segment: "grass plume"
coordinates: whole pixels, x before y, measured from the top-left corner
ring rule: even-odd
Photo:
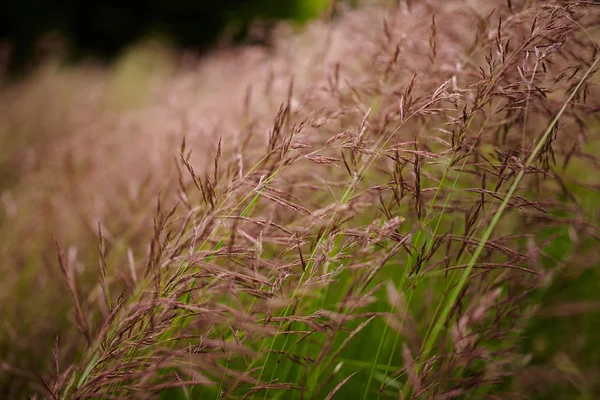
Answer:
[[[149,45],[109,70],[88,65],[65,68],[50,65],[0,92],[0,143],[7,143],[0,164],[0,243],[3,328],[0,332],[0,393],[7,398],[140,398],[289,399],[493,398],[573,396],[592,399],[600,395],[597,360],[598,294],[598,181],[599,157],[597,65],[598,7],[592,2],[465,1],[386,2],[382,0],[351,7],[336,1],[329,14],[298,32],[280,25],[272,49],[249,47],[220,50],[200,60]],[[130,81],[148,58],[164,61],[156,68]],[[122,88],[124,79],[145,95],[137,97]]]

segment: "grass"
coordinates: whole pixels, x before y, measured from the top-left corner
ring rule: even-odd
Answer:
[[[597,363],[598,255],[598,171],[597,7],[587,2],[453,2],[373,3],[334,13],[295,34],[281,26],[273,49],[247,48],[221,50],[200,60],[153,45],[127,54],[112,70],[86,65],[44,68],[1,91],[0,142],[6,144],[0,163],[2,210],[0,221],[1,287],[0,392],[5,398],[324,399],[347,398],[596,398],[600,392]],[[154,69],[140,66],[151,59],[161,60]]]

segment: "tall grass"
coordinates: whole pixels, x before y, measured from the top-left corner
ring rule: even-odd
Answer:
[[[353,11],[343,9],[293,35],[282,25],[274,49],[248,48],[222,51],[200,60],[151,48],[137,57],[135,50],[112,71],[88,66],[43,70],[1,93],[0,141],[12,145],[1,160],[3,210],[0,219],[3,327],[0,332],[1,394],[8,398],[248,398],[252,399],[413,398],[497,398],[575,396],[592,399],[600,393],[598,366],[594,362],[599,295],[589,286],[598,281],[598,112],[600,103],[596,88],[598,11],[592,2],[489,2],[454,0],[446,2],[366,2]],[[559,340],[567,320],[573,324],[570,338]],[[144,69],[151,59],[161,59],[160,68]]]

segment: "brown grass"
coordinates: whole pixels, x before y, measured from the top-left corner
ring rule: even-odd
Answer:
[[[523,337],[536,318],[561,318],[583,309],[580,305],[540,311],[541,299],[552,283],[598,266],[598,123],[599,98],[595,82],[598,9],[591,2],[490,2],[454,0],[365,4],[332,20],[317,21],[296,35],[281,26],[274,49],[249,48],[224,50],[201,59],[150,54],[165,61],[162,67],[138,76],[147,56],[127,59],[111,72],[89,66],[44,70],[1,92],[0,142],[12,146],[0,163],[3,212],[0,216],[1,289],[0,392],[4,397],[71,398],[348,398],[512,398],[543,393],[528,377],[556,382],[550,371],[544,377],[523,346]],[[567,368],[564,385],[592,398],[600,391],[597,369]],[[583,346],[595,346],[590,332]],[[141,88],[146,96],[129,97]]]

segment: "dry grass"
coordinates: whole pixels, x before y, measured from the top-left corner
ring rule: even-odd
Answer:
[[[591,2],[457,1],[365,4],[330,21],[315,22],[298,36],[281,27],[274,49],[251,48],[221,51],[200,60],[151,53],[127,59],[111,72],[90,66],[44,70],[1,93],[0,141],[11,147],[0,161],[3,212],[0,216],[1,275],[0,392],[5,398],[327,398],[507,398],[545,396],[547,387],[592,399],[600,393],[597,364],[573,358],[569,344],[555,350],[548,365],[528,339],[543,320],[562,325],[565,318],[597,311],[598,302],[582,302],[568,295],[557,305],[546,301],[556,283],[568,286],[580,276],[597,281],[599,137],[597,115],[600,99],[595,82],[598,9]],[[577,333],[578,352],[596,353],[593,325],[582,323]],[[167,60],[153,70],[143,69],[149,59]]]

